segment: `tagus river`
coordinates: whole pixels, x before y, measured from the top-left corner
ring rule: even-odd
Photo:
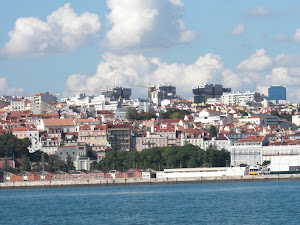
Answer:
[[[300,181],[284,181],[281,182],[226,183],[161,185],[129,186],[70,188],[38,189],[8,190],[0,190],[0,224],[300,224]]]

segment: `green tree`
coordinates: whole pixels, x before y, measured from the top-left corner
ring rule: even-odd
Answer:
[[[137,120],[139,119],[139,115],[136,109],[137,108],[132,107],[128,107],[127,109],[127,113],[126,118],[128,119]]]
[[[0,157],[12,157],[19,158],[24,155],[28,156],[29,153],[28,148],[31,144],[30,140],[28,138],[20,139],[16,138],[14,135],[10,134],[4,134],[0,136]]]
[[[160,118],[163,119],[183,119],[185,115],[188,115],[189,113],[189,112],[185,110],[181,110],[176,108],[175,109],[171,108],[173,109],[168,109],[167,112],[163,113],[161,113]]]
[[[66,164],[68,171],[72,170],[76,170],[75,169],[74,163],[71,156],[70,155],[69,153],[66,160]]]
[[[278,112],[279,111],[274,110],[276,111],[271,111],[270,115],[274,116],[278,116],[279,117],[280,116]]]
[[[47,170],[51,172],[55,172],[59,170],[67,171],[67,167],[64,161],[63,162],[57,154],[52,154],[54,155],[49,155],[48,159],[47,160]]]
[[[142,168],[144,169],[149,168],[158,169],[187,167],[191,168],[204,166],[209,167],[214,166],[226,166],[226,162],[230,163],[229,162],[230,158],[230,154],[226,149],[218,150],[213,147],[205,151],[197,146],[189,144],[184,146],[156,147],[149,149],[143,150],[142,152],[130,151],[131,152],[123,151],[112,151],[107,153],[105,158],[98,163],[94,165],[94,169],[103,169],[108,170],[113,168],[121,170],[126,170],[133,167]]]
[[[40,162],[42,160],[42,156],[43,154],[46,155],[46,153],[45,153],[40,150],[37,151],[33,152],[35,153],[29,153],[29,158],[31,162]]]
[[[292,122],[292,115],[286,114],[282,114],[278,117],[281,119],[284,119],[290,122]]]
[[[212,137],[217,137],[217,129],[214,125],[210,125],[209,130],[209,136]]]
[[[3,166],[3,170],[5,171],[9,171],[11,167],[9,166],[9,162],[7,157],[5,157],[4,165]]]
[[[243,116],[248,116],[248,112],[247,112],[243,110],[238,110],[239,113]]]
[[[28,157],[26,156],[25,155],[22,159],[22,169],[23,171],[27,171],[31,170],[31,165]]]
[[[139,115],[139,119],[142,120],[149,120],[153,118],[157,118],[156,113],[154,112],[143,113],[145,112],[143,110]]]

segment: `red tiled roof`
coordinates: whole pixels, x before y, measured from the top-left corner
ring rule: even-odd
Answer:
[[[264,117],[260,116],[251,116],[251,118],[257,118],[264,119]]]
[[[246,137],[237,141],[236,142],[236,143],[251,142],[262,142],[265,136],[250,136]]]
[[[63,119],[43,119],[43,120],[45,127],[52,126],[75,126],[74,120],[71,118],[67,118]]]

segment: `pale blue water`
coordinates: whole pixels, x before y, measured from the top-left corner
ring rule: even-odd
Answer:
[[[288,181],[286,182],[264,182],[240,183],[194,184],[160,185],[110,187],[39,189],[11,190],[0,190],[0,224],[7,224],[300,224],[300,181]]]

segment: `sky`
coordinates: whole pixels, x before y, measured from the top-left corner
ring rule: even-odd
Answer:
[[[224,0],[201,1],[195,0],[112,0],[66,1],[62,0],[52,1],[29,0],[25,1],[10,0],[1,2],[0,15],[0,95],[29,95],[39,92],[63,93],[64,96],[71,96],[79,92],[92,92],[97,94],[105,88],[115,86],[131,87],[133,97],[147,97],[147,88],[133,86],[164,85],[174,85],[177,89],[177,94],[187,98],[192,98],[192,87],[205,83],[217,83],[236,91],[258,91],[266,95],[268,86],[275,85],[287,86],[287,99],[300,102],[300,1]]]

